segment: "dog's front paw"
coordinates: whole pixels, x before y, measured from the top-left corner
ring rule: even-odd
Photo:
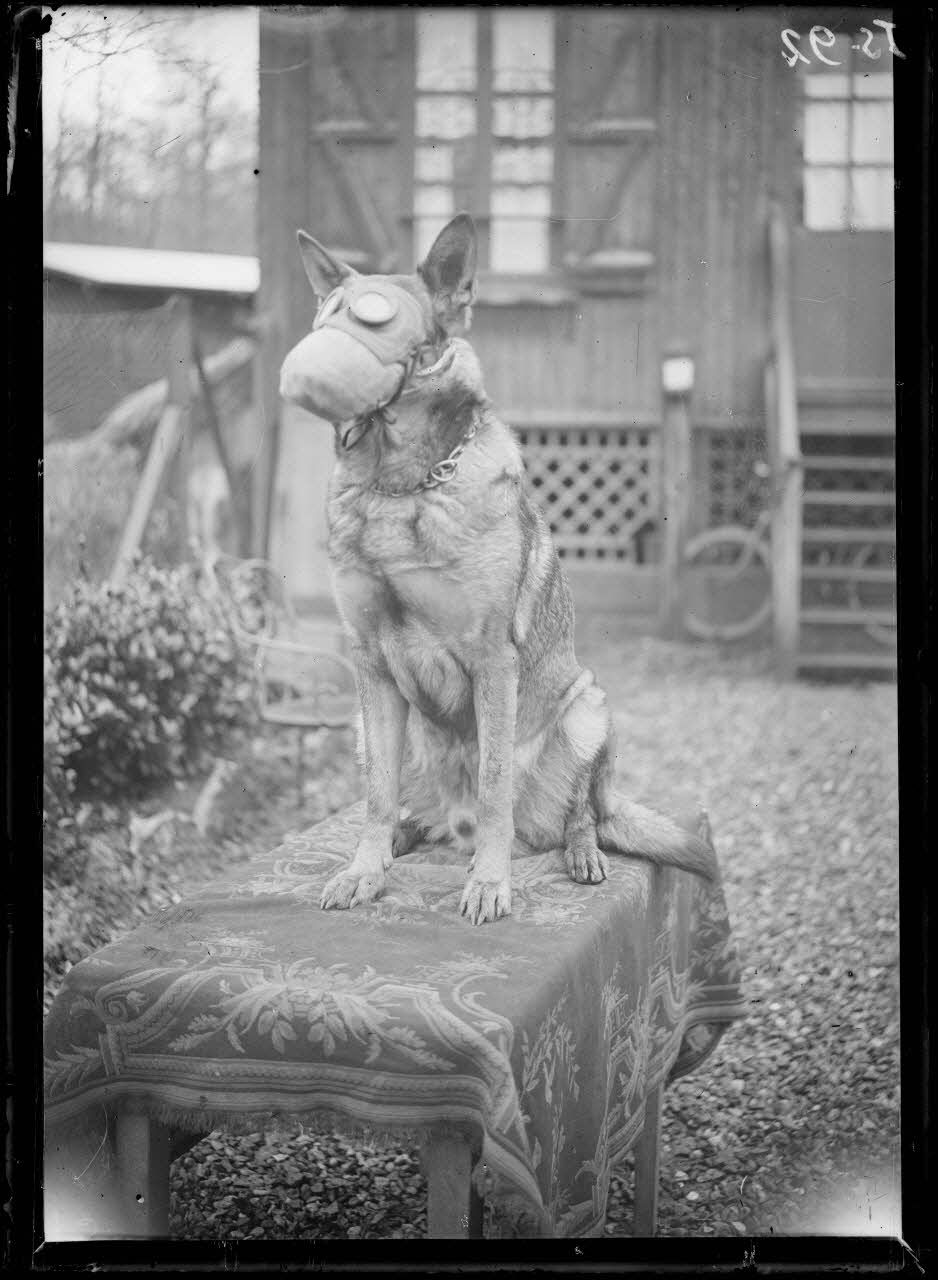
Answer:
[[[564,859],[568,873],[573,880],[580,883],[599,883],[608,877],[608,862],[606,857],[599,849],[594,840],[584,839],[573,839],[564,851]]]
[[[349,866],[336,874],[326,883],[321,894],[320,905],[322,909],[347,909],[358,904],[374,900],[385,888],[385,878],[383,870],[359,869]]]
[[[464,889],[460,904],[460,912],[468,918],[471,923],[479,924],[493,921],[500,917],[511,913],[511,892],[509,879],[491,880],[470,876]]]

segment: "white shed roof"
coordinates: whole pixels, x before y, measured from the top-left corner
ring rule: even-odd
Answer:
[[[253,295],[259,287],[259,263],[257,258],[249,256],[54,242],[46,241],[44,245],[44,266],[46,270],[68,277],[106,286],[143,287],[218,294]]]

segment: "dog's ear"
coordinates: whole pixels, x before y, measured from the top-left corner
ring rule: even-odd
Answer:
[[[314,291],[319,298],[324,298],[343,280],[357,275],[353,268],[335,258],[321,243],[300,228],[296,234],[306,274]]]
[[[468,214],[460,213],[448,223],[438,235],[425,259],[417,269],[431,293],[437,318],[446,330],[461,324],[468,329],[471,322],[471,307],[476,291],[477,238],[473,220]]]

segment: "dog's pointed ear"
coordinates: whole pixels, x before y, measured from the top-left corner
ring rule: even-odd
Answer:
[[[431,292],[436,313],[444,328],[449,329],[461,323],[468,329],[471,319],[471,305],[476,295],[477,238],[473,220],[467,213],[460,213],[449,222],[438,235],[425,259],[418,268],[418,272]]]
[[[300,228],[296,234],[306,274],[314,291],[319,298],[324,298],[343,280],[357,275],[354,269],[333,256],[322,244]]]

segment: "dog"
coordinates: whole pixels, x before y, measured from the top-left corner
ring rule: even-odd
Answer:
[[[414,275],[362,275],[341,262],[305,231],[297,232],[306,273],[320,304],[311,331],[286,356],[281,371],[280,395],[334,425],[337,457],[328,495],[328,549],[340,619],[350,639],[361,705],[366,814],[354,857],[322,890],[322,908],[348,908],[380,895],[392,860],[423,840],[451,840],[472,856],[459,910],[474,924],[493,921],[511,911],[510,862],[513,848],[562,851],[571,878],[594,885],[607,877],[609,853],[621,852],[716,879],[717,863],[710,841],[619,795],[614,787],[615,738],[604,692],[575,656],[573,601],[545,520],[530,497],[518,443],[485,394],[478,358],[466,339],[476,287],[477,240],[471,217],[460,213],[442,230]]]

